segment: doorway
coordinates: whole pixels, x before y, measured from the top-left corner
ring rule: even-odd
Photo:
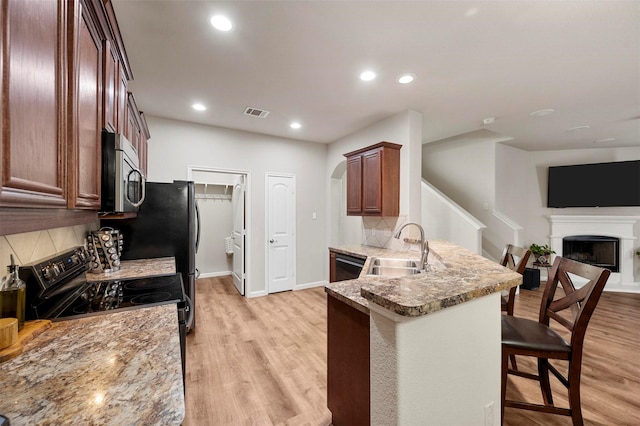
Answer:
[[[187,173],[188,179],[194,181],[196,185],[196,200],[199,207],[201,219],[201,235],[200,248],[196,256],[196,265],[201,277],[209,277],[231,275],[239,294],[244,295],[249,285],[250,278],[246,267],[249,258],[250,222],[246,219],[250,214],[250,199],[249,192],[250,172],[242,170],[234,170],[204,167],[200,166],[187,166]]]
[[[295,175],[266,173],[265,178],[265,210],[266,216],[265,220],[266,228],[266,274],[267,292],[271,293],[291,290],[295,287],[296,265],[296,217],[295,213],[296,205],[296,182]]]

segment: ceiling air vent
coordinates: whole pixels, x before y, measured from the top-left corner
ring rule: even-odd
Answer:
[[[244,111],[244,114],[247,115],[260,118],[265,118],[269,115],[270,111],[263,110],[256,108],[251,107],[247,107]]]

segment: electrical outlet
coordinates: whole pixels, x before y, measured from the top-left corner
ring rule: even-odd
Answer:
[[[484,422],[485,426],[493,426],[494,424],[494,419],[495,415],[494,410],[494,402],[490,402],[489,404],[485,405],[484,410],[484,414],[485,420]]]

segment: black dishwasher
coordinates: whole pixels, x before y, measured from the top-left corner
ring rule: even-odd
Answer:
[[[355,279],[359,277],[365,262],[365,259],[358,258],[353,256],[345,255],[347,254],[336,253],[335,266],[335,281],[341,281]]]

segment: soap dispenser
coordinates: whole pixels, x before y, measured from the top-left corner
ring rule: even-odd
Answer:
[[[18,268],[14,261],[12,253],[10,256],[10,265],[7,267],[8,273],[0,282],[0,318],[16,318],[18,321],[18,330],[23,329],[25,316],[26,286],[24,282],[18,277]]]

